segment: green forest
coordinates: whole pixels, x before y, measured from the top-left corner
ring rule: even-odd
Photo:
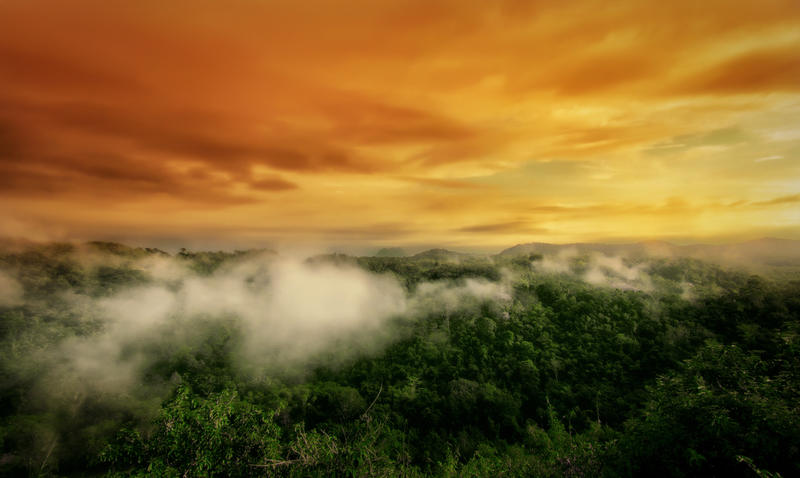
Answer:
[[[618,256],[582,251],[481,256],[434,251],[409,257],[326,255],[290,259],[272,251],[176,252],[97,242],[84,244],[30,244],[5,246],[0,258],[0,474],[7,476],[333,476],[750,477],[800,477],[800,275],[773,275],[686,257]]]

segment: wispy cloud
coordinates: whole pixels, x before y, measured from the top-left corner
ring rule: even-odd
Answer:
[[[770,200],[763,191],[797,173],[788,162],[799,138],[790,126],[800,94],[796,41],[800,15],[794,0],[747,2],[679,0],[667,3],[621,1],[612,9],[599,8],[594,1],[529,3],[503,0],[488,5],[453,0],[361,2],[345,5],[325,0],[310,0],[303,10],[288,1],[231,0],[222,8],[212,1],[142,2],[122,7],[115,2],[38,0],[0,4],[0,194],[5,204],[0,223],[14,216],[31,216],[69,232],[152,229],[184,237],[211,222],[233,234],[257,223],[288,231],[367,231],[377,223],[405,224],[427,242],[479,236],[499,242],[542,233],[588,238],[612,228],[643,236],[653,234],[657,223],[710,235],[699,211],[680,223],[653,219],[666,199],[677,195],[690,203]],[[729,234],[751,228],[754,216],[742,215],[715,222],[716,232]],[[529,218],[537,227],[512,224],[517,217]],[[593,211],[594,204],[619,204]]]

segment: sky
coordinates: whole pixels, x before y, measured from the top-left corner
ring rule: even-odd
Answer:
[[[234,247],[268,244],[332,244],[349,247],[428,246],[491,250],[531,241],[555,242],[667,240],[675,242],[725,242],[769,236],[800,240],[800,4],[797,0],[721,1],[395,1],[139,0],[135,2],[0,0],[0,236],[48,240],[112,239],[144,244]]]

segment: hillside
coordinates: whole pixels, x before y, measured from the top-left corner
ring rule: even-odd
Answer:
[[[800,459],[800,362],[800,282],[767,279],[691,258],[649,257],[630,260],[604,255],[578,254],[562,264],[552,257],[563,246],[533,245],[545,256],[503,255],[492,260],[435,249],[416,258],[322,255],[303,260],[266,251],[168,253],[110,243],[19,245],[0,251],[0,434],[3,438],[0,474],[7,476],[544,476],[711,476],[798,475]]]
[[[653,241],[618,244],[586,243],[561,244],[535,243],[520,244],[501,251],[497,256],[510,257],[535,253],[540,254],[556,255],[571,252],[580,254],[599,253],[611,256],[622,256],[632,258],[655,257],[687,257],[732,266],[743,267],[766,273],[789,274],[800,272],[800,241],[768,238],[744,242],[721,245],[704,244],[676,245],[663,241]]]

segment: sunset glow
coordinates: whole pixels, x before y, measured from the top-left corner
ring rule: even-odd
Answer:
[[[0,4],[0,235],[50,240],[117,238],[155,244],[200,241],[210,244],[325,243],[372,247],[437,245],[491,250],[522,242],[625,241],[629,240],[720,241],[768,236],[800,239],[800,5],[797,1],[547,2],[316,1],[4,1]]]

